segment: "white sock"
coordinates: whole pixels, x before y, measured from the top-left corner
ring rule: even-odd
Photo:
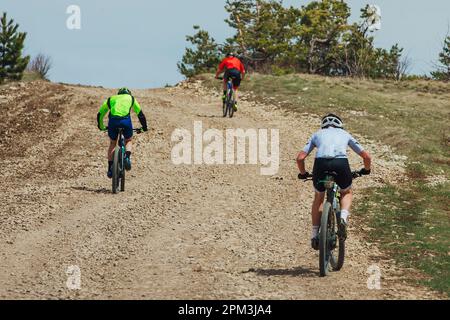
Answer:
[[[315,238],[318,234],[319,228],[319,226],[313,226],[312,229],[312,234],[311,239]]]
[[[348,216],[350,215],[349,211],[345,210],[341,210],[341,217],[347,224]]]

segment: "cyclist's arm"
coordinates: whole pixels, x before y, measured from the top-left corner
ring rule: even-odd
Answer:
[[[364,164],[364,168],[367,170],[371,170],[371,163],[372,159],[370,154],[366,151],[362,151],[359,155],[363,158]]]
[[[310,154],[315,147],[314,140],[315,135],[313,135],[313,136],[308,142],[305,147],[303,151],[300,152],[297,158],[297,165],[301,174],[305,174],[306,173],[305,162],[306,157]]]
[[[219,66],[215,76],[215,78],[218,78],[220,74],[224,71],[224,61],[222,61]]]
[[[135,100],[133,105],[133,109],[134,111],[137,115],[141,125],[144,131],[146,131],[148,130],[146,117],[145,116],[138,102]]]
[[[349,145],[352,150],[360,156],[362,157],[364,162],[364,166],[366,170],[370,170],[371,168],[371,158],[370,154],[366,151],[364,149],[359,143],[353,136],[350,136]]]
[[[305,160],[308,155],[308,154],[303,151],[301,151],[298,156],[297,159],[297,165],[299,170],[301,174],[305,174],[306,172],[305,164]]]
[[[108,112],[109,110],[107,102],[107,99],[101,106],[97,115],[97,123],[99,130],[106,130],[106,128],[103,122],[103,120],[105,116]]]

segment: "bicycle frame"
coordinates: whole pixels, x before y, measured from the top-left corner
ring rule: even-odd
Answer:
[[[327,194],[326,199],[325,201],[331,203],[333,208],[336,212],[339,211],[340,203],[340,188],[334,180],[334,177],[330,175],[327,175],[323,181],[319,181],[324,184],[326,189]]]

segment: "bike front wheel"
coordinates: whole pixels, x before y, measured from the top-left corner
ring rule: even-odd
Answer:
[[[113,170],[112,183],[112,190],[113,194],[116,194],[118,192],[120,176],[120,163],[119,165],[120,157],[120,148],[118,147],[116,147],[114,151],[113,161],[113,165],[112,170]]]
[[[345,241],[339,239],[338,242],[338,255],[336,260],[336,258],[333,254],[331,257],[331,264],[333,271],[337,271],[341,270],[344,264],[345,256]]]
[[[121,192],[124,192],[125,190],[125,172],[126,174],[125,166],[124,151],[125,153],[124,149],[120,154],[120,164],[121,162],[120,169],[120,180]]]
[[[332,256],[331,264],[332,266],[333,271],[337,271],[341,270],[344,264],[345,256],[345,239],[342,238],[337,235],[336,244],[337,242],[338,247],[337,260],[335,256]],[[333,214],[333,221],[334,225],[338,226],[338,223],[340,223],[340,214]],[[340,207],[338,205],[337,212],[341,211],[340,210]]]

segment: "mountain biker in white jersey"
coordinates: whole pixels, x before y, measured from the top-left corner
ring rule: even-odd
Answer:
[[[359,175],[369,175],[371,172],[371,157],[351,134],[344,130],[343,123],[339,117],[333,114],[329,114],[322,119],[321,130],[313,134],[303,151],[300,152],[297,158],[297,164],[300,171],[299,179],[307,179],[310,175],[305,168],[305,158],[312,152],[314,148],[317,148],[313,172],[313,178],[315,193],[312,209],[312,228],[311,245],[313,249],[318,250],[319,244],[319,238],[318,234],[325,195],[325,188],[324,184],[320,182],[325,178],[325,172],[337,172],[336,182],[340,188],[340,204],[341,208],[339,226],[339,231],[346,239],[348,219],[353,197],[351,188],[353,179],[349,164],[347,157],[347,146],[364,159],[364,168],[359,171]]]

